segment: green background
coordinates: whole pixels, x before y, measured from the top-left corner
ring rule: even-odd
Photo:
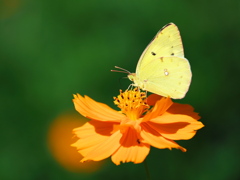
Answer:
[[[190,61],[193,74],[192,84],[186,98],[176,102],[191,104],[202,117],[205,127],[199,131],[193,139],[186,141],[179,141],[179,144],[188,149],[186,153],[176,150],[161,150],[152,148],[150,154],[147,159],[152,179],[183,180],[224,180],[228,179],[233,180],[240,178],[240,157],[239,128],[240,124],[238,100],[240,96],[239,90],[240,52],[240,0],[216,1],[169,0],[165,1],[151,0],[124,0],[120,1],[78,0],[0,0],[0,7],[0,151],[0,179],[6,180],[29,179],[66,179],[70,180],[81,179],[145,179],[144,165],[128,163],[117,166],[108,160],[107,165],[95,173],[71,173],[59,165],[52,156],[47,146],[46,139],[49,126],[55,117],[65,111],[75,111],[71,100],[74,93],[86,94],[96,100],[107,104],[113,107],[112,97],[117,95],[120,88],[125,89],[130,82],[126,79],[119,79],[126,74],[109,72],[116,65],[134,72],[139,57],[144,49],[160,28],[172,21],[179,27],[183,41],[186,58]]]

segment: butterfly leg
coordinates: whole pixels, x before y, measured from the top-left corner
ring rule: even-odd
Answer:
[[[134,86],[134,84],[130,84],[127,89],[126,91],[129,91],[130,88],[132,90]]]

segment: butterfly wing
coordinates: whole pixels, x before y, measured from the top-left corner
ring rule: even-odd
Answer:
[[[162,28],[153,39],[146,48],[142,54],[138,62],[136,70],[136,75],[137,75],[142,72],[142,68],[147,64],[157,58],[164,57],[176,56],[179,57],[184,57],[183,47],[181,38],[180,33],[177,26],[173,23],[169,23]]]
[[[184,97],[189,88],[189,87],[191,80],[192,75],[190,67],[190,65],[187,59],[179,57],[171,56],[173,57],[163,57],[153,60],[147,64],[142,68],[142,71],[137,78],[139,82],[143,82],[143,89],[151,92],[157,94],[167,97],[170,97],[174,99],[180,99]]]
[[[180,33],[177,26],[173,23],[169,23],[160,30],[144,51],[141,56],[137,65],[136,74],[130,75],[130,80],[132,77],[135,86],[138,86],[144,90],[150,91],[150,92],[175,99],[180,99],[184,97],[189,88],[190,83],[192,75],[190,66],[188,60],[184,58],[183,46],[181,38]]]

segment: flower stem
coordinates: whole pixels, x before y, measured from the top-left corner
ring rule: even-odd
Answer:
[[[150,180],[150,178],[151,180],[150,175],[147,163],[146,158],[144,161],[144,166],[146,171],[147,179],[148,180]]]

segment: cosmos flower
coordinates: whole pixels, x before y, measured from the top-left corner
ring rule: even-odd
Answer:
[[[83,156],[82,162],[89,160],[98,161],[102,160],[111,156],[112,162],[118,165],[122,162],[128,162],[139,163],[143,162],[146,157],[149,153],[151,146],[161,149],[167,148],[171,150],[173,148],[179,149],[184,152],[187,150],[173,140],[187,140],[192,138],[196,133],[196,131],[204,126],[199,120],[200,116],[195,112],[192,106],[185,104],[174,103],[170,98],[163,97],[153,94],[146,98],[146,92],[142,92],[137,89],[124,91],[123,93],[120,89],[120,95],[114,98],[114,102],[121,110],[117,111],[102,103],[94,101],[94,100],[87,96],[75,95],[73,100],[76,110],[82,115],[92,120],[79,127],[74,129],[73,132],[78,139],[72,146],[77,148],[78,152]]]

